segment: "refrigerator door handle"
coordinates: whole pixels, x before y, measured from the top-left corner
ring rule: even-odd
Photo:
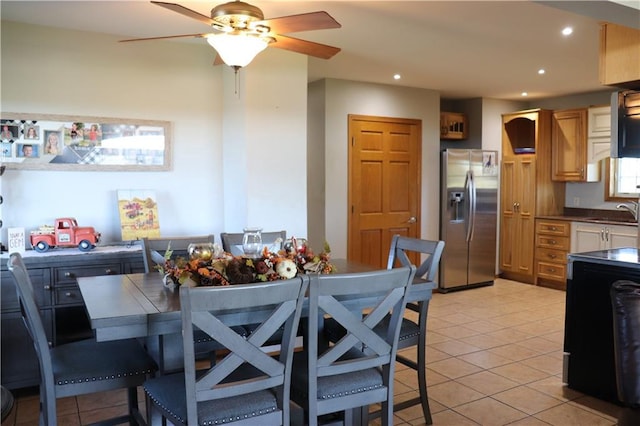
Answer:
[[[466,223],[466,241],[468,242],[472,240],[474,231],[475,223],[476,201],[476,190],[474,176],[472,171],[467,171],[465,182],[465,190],[467,197],[468,202],[467,204],[469,208],[468,215]]]

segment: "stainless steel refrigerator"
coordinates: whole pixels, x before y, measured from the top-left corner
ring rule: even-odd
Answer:
[[[449,149],[442,152],[441,175],[441,195],[440,238],[446,242],[440,264],[439,288],[444,292],[451,290],[493,284],[496,267],[496,240],[499,174],[498,151],[457,149]]]

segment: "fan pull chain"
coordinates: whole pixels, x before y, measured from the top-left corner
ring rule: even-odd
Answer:
[[[238,72],[240,68],[239,66],[233,66],[234,71],[235,75],[235,95],[238,95],[239,98],[239,79]]]

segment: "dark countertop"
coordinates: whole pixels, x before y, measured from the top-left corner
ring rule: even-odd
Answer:
[[[637,248],[627,247],[629,248],[620,248],[578,253],[570,253],[568,256],[568,260],[569,264],[574,261],[578,261],[625,267],[640,270],[640,250]]]
[[[544,215],[536,216],[537,219],[559,220],[581,222],[599,224],[619,225],[630,226],[637,226],[638,224],[630,213],[626,211],[620,210],[588,209],[590,208],[573,208],[565,207],[562,214],[558,215]]]
[[[625,219],[609,218],[592,217],[574,216],[569,216],[563,215],[551,216],[541,215],[536,217],[536,219],[562,220],[564,221],[593,223],[600,224],[620,225],[629,226],[636,226],[639,224],[637,222],[633,222],[630,220]]]

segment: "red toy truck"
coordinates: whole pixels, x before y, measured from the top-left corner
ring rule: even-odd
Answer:
[[[39,252],[45,252],[51,247],[77,247],[81,251],[91,251],[99,241],[101,234],[95,231],[94,227],[79,227],[75,218],[57,218],[54,226],[45,225],[30,233],[30,242],[33,248]]]

